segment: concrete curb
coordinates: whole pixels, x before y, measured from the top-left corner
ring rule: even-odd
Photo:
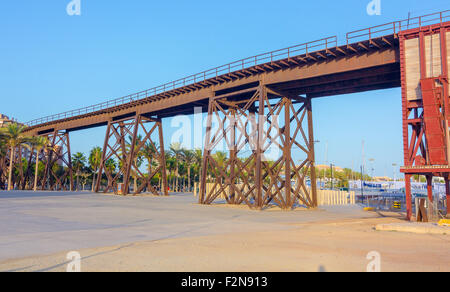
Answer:
[[[392,224],[380,224],[376,226],[376,231],[390,231],[403,232],[421,234],[431,234],[450,235],[450,227],[440,226],[436,224],[432,223],[394,223]]]

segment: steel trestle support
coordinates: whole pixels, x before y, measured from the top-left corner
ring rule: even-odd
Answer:
[[[276,205],[285,210],[290,210],[296,206],[301,205],[311,208],[317,207],[316,183],[314,155],[314,140],[312,128],[312,110],[310,98],[291,97],[281,93],[276,92],[265,86],[259,86],[245,98],[236,99],[231,96],[210,98],[209,105],[199,201],[200,204],[210,204],[222,197],[228,204],[247,204],[250,208],[262,210],[270,205]],[[227,147],[228,153],[219,150],[224,143]],[[311,183],[311,188],[306,183],[308,175]],[[217,124],[218,128],[212,129],[213,122]],[[297,103],[302,103],[298,108],[294,108]],[[300,159],[298,165],[294,157]]]
[[[73,191],[74,186],[73,177],[73,173],[71,157],[69,134],[67,131],[56,131],[46,136],[50,142],[50,146],[46,148],[43,162],[45,165],[44,175],[41,182],[41,190],[54,190]]]
[[[148,117],[144,115],[135,115],[135,116],[109,121],[104,142],[102,158],[98,174],[95,188],[95,192],[100,192],[101,188],[104,193],[118,191],[118,185],[122,180],[123,186],[123,195],[130,194],[130,179],[133,178],[133,194],[139,194],[145,191],[152,193],[154,195],[163,195],[168,196],[168,189],[164,146],[162,124],[161,119]],[[156,187],[152,184],[152,180],[156,179],[158,174],[161,187]],[[148,160],[147,173],[142,169],[143,158]],[[103,189],[101,185],[103,173],[106,175],[107,185]],[[118,170],[114,171],[117,166]]]

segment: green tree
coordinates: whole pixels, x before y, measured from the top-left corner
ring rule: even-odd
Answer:
[[[223,169],[225,172],[225,169],[224,168],[227,161],[227,154],[226,152],[218,151],[212,155],[217,164],[217,167]],[[216,173],[220,173],[220,171],[218,170],[216,170]]]
[[[77,192],[79,189],[79,178],[81,174],[81,171],[85,166],[87,160],[84,154],[80,152],[76,152],[72,157],[72,166],[75,171],[76,181],[76,186]]]
[[[32,138],[25,134],[24,131],[26,128],[26,126],[21,126],[16,123],[12,123],[14,124],[9,124],[5,127],[0,129],[1,135],[6,142],[10,149],[10,161],[8,179],[8,191],[13,190],[12,181],[12,177],[14,164],[15,150],[18,146],[27,145],[27,143],[31,142]]]
[[[191,168],[194,163],[195,163],[196,159],[194,151],[185,149],[182,150],[183,156],[183,161],[187,170],[188,191],[189,193],[191,190]]]
[[[157,154],[157,150],[155,145],[149,141],[145,143],[146,144],[142,147],[142,151],[141,152],[143,156],[147,161],[148,165],[147,170],[148,170],[148,174],[151,175],[152,171],[152,168],[155,157]]]
[[[137,189],[137,181],[138,173],[137,168],[138,170],[141,166],[143,162],[143,158],[142,149],[139,151],[137,151],[138,146],[141,142],[142,141],[142,137],[143,136],[139,135],[136,138],[135,145],[133,145],[134,149],[134,157],[133,164],[136,168],[134,170],[132,166],[131,169],[131,176],[133,177],[134,183],[134,187],[133,189],[136,193]],[[131,153],[132,146],[131,146],[133,138],[131,136],[127,136],[129,141],[126,146],[128,149],[128,153]]]
[[[4,172],[6,168],[6,162],[7,148],[6,141],[5,137],[1,131],[0,133],[0,189],[4,187],[4,183],[3,178]]]
[[[105,162],[105,167],[112,176],[116,170],[117,166],[117,164],[115,160],[111,158],[109,159]]]
[[[166,167],[169,172],[169,180],[172,180],[172,188],[171,188],[174,192],[175,188],[175,184],[174,176],[173,174],[175,170],[176,164],[175,158],[172,156],[170,152],[167,152],[165,153]]]
[[[82,178],[81,183],[82,187],[82,191],[86,190],[85,189],[85,185],[87,184],[88,180],[88,179],[91,175],[90,171],[91,169],[84,167],[81,172],[80,177]]]
[[[199,181],[200,183],[201,170],[202,172],[203,157],[202,150],[200,149],[195,149],[194,152],[194,160],[195,160],[194,164],[194,168]]]
[[[38,137],[33,138],[32,143],[31,141],[32,146],[36,149],[35,175],[34,180],[34,190],[36,193],[37,189],[38,181],[38,177],[39,171],[38,173],[39,165],[39,155],[42,150],[49,145],[49,141],[47,137],[38,136]]]
[[[96,179],[95,177],[98,170],[99,169],[102,157],[102,149],[99,147],[94,147],[90,152],[89,159],[89,163],[92,170],[93,170],[92,185],[91,191],[94,192],[94,188]]]
[[[181,144],[177,142],[170,145],[170,152],[173,156],[175,159],[175,171],[176,189],[173,190],[177,192],[179,191],[179,164],[182,159],[182,155],[183,155]]]

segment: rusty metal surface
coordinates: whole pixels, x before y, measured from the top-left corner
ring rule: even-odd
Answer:
[[[73,191],[74,189],[73,171],[71,158],[72,159],[70,147],[69,133],[64,131],[55,131],[47,136],[51,144],[46,154],[43,161],[45,165],[44,175],[41,182],[41,190],[66,191]]]
[[[390,23],[348,33],[344,41],[345,45],[339,46],[337,37],[335,36],[278,50],[237,61],[150,89],[95,105],[71,111],[34,120],[27,123],[30,131],[36,133],[51,127],[45,127],[72,120],[86,119],[116,112],[128,112],[137,111],[145,105],[148,112],[155,112],[171,106],[170,102],[165,102],[163,108],[157,106],[158,102],[195,92],[196,97],[190,101],[194,102],[210,97],[201,95],[197,96],[197,91],[212,87],[216,88],[224,84],[233,87],[228,83],[271,72],[277,72],[297,67],[308,66],[312,63],[320,63],[329,61],[343,56],[347,57],[352,54],[363,55],[373,50],[382,49],[386,44],[398,51],[398,45],[396,41],[397,33],[403,30],[427,25],[438,22],[444,22],[450,20],[450,14],[448,10],[440,13]],[[367,90],[363,87],[357,89],[331,90],[327,93],[315,93],[316,97],[328,94],[339,94],[399,86],[399,79],[383,86],[377,85],[367,85]],[[83,124],[98,125],[103,125],[105,121],[87,121]],[[274,76],[272,83],[285,82],[289,80]],[[331,74],[331,71],[323,70],[321,75]],[[168,116],[175,114],[168,112]]]
[[[109,121],[106,133],[102,156],[95,188],[96,192],[103,191],[104,193],[111,192],[117,192],[119,183],[123,183],[122,195],[129,195],[131,176],[135,182],[132,193],[135,195],[146,192],[156,195],[163,195],[168,196],[168,190],[165,154],[162,131],[162,124],[160,119],[154,119],[146,117],[142,115],[137,115],[116,121]],[[147,173],[144,173],[135,159],[146,145],[154,148],[153,158],[157,165],[153,167],[150,163]],[[114,159],[119,162],[117,172],[107,168],[107,160]],[[152,184],[152,180],[156,175],[160,175],[162,184],[161,188]],[[107,184],[103,189],[102,185],[102,177],[105,173]],[[138,138],[138,133],[143,133],[143,136]],[[132,141],[126,141],[127,137],[131,137]]]
[[[275,86],[279,88],[288,88],[290,92],[300,94],[310,94],[316,97],[375,89],[395,87],[400,86],[399,65],[399,58],[395,47],[387,46],[380,48],[372,48],[368,51],[363,51],[357,54],[351,51],[346,55],[341,55],[322,60],[308,62],[290,67],[281,68],[259,72],[247,77],[237,78],[212,86],[202,88],[189,92],[175,94],[169,98],[162,98],[156,101],[146,102],[142,101],[116,107],[106,110],[52,122],[28,128],[28,132],[35,133],[57,129],[73,130],[102,125],[106,125],[108,120],[118,116],[149,113],[155,115],[166,117],[182,113],[190,113],[195,105],[207,108],[208,98],[219,92],[252,85],[259,82],[263,77],[266,84]],[[294,83],[302,80],[306,81],[298,86]],[[361,80],[363,76],[371,77],[372,79]],[[372,76],[373,72],[379,72],[378,76]],[[325,87],[328,91],[319,91]],[[313,86],[307,86],[310,81]],[[316,92],[308,92],[312,89]]]
[[[405,190],[407,206],[407,218],[412,220],[412,193],[410,181],[413,175],[425,175],[428,181],[432,180],[433,176],[443,177],[447,181],[450,175],[449,158],[449,122],[450,117],[448,73],[447,68],[448,64],[446,35],[450,28],[450,21],[426,27],[410,29],[399,34],[400,42],[401,75],[402,89],[402,107],[404,166],[399,170],[405,174]],[[419,72],[412,71],[421,77],[418,87],[421,98],[412,100],[408,99],[407,76],[409,72],[407,66],[406,57],[408,53],[406,42],[413,39],[417,40]],[[425,41],[427,37],[440,36],[440,46],[441,50],[439,58],[441,70],[437,76],[427,76],[427,62],[429,58],[426,53]],[[432,199],[432,194],[429,190],[428,194]],[[447,189],[447,198],[450,195]]]
[[[310,208],[317,208],[317,199],[315,169],[311,98],[302,99],[282,92],[278,92],[261,84],[244,96],[240,97],[228,94],[210,99],[199,202],[201,204],[211,204],[221,199],[232,205],[245,204],[253,209],[262,209],[274,204],[285,210],[290,210],[300,205]],[[212,153],[218,151],[222,142],[226,144],[228,154],[226,159],[216,157]],[[301,150],[303,158],[298,164],[291,154],[293,149]],[[211,133],[213,118],[219,126],[216,132]],[[306,181],[309,175],[312,188],[308,188]],[[275,147],[275,152],[276,157],[269,156]],[[301,103],[300,107],[295,108],[293,103]],[[285,117],[280,121],[279,116]],[[269,128],[264,127],[265,123]]]

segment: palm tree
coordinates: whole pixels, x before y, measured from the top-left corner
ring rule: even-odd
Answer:
[[[152,143],[150,142],[146,142],[141,151],[144,158],[147,159],[148,167],[148,171],[149,175],[152,173],[152,169],[153,161],[157,152],[156,146]]]
[[[30,137],[24,134],[24,130],[26,129],[26,126],[22,126],[15,123],[7,125],[6,127],[0,129],[2,133],[3,139],[5,139],[6,143],[10,148],[10,161],[8,179],[8,191],[13,190],[12,181],[12,176],[14,160],[15,152],[15,148],[26,144],[31,141]]]
[[[182,151],[183,155],[183,161],[185,164],[186,169],[187,167],[188,185],[188,192],[192,191],[191,190],[191,166],[195,163],[196,159],[194,151],[190,150],[183,149]]]
[[[112,176],[117,167],[116,161],[113,159],[112,158],[108,159],[105,163],[105,167]]]
[[[3,188],[4,184],[3,177],[3,173],[5,168],[5,156],[7,155],[6,142],[2,132],[0,132],[0,189]]]
[[[194,161],[195,166],[195,170],[200,182],[201,170],[202,172],[203,157],[202,150],[200,149],[195,149],[194,151],[194,155],[195,163]]]
[[[227,160],[227,154],[226,152],[218,151],[217,152],[213,154],[213,157],[216,161],[219,167],[223,168],[224,167]]]
[[[172,179],[172,191],[176,190],[175,189],[174,181],[173,177],[173,173],[175,169],[176,163],[175,158],[172,156],[170,152],[165,152],[166,169],[169,171],[169,178]]]
[[[49,141],[47,137],[38,136],[38,137],[33,138],[32,142],[31,143],[36,150],[36,160],[35,169],[34,188],[35,193],[37,190],[38,176],[39,156],[39,155],[43,148],[49,145]]]
[[[181,161],[182,155],[182,149],[181,144],[177,142],[170,145],[170,153],[174,156],[175,160],[175,164],[176,188],[177,189],[173,191],[178,191],[179,189],[178,181],[179,171],[179,162]]]
[[[138,168],[142,165],[143,161],[142,148],[140,151],[136,151],[138,146],[141,142],[142,141],[142,137],[143,136],[139,135],[136,138],[135,145],[133,145],[134,149],[134,161],[133,161],[135,168],[140,169]],[[138,174],[137,170],[133,170],[133,168],[131,168],[131,174],[133,178],[134,182],[134,187],[133,189],[135,193],[137,190],[137,180]],[[129,140],[129,143],[127,143],[127,147],[129,148],[129,153],[131,153],[131,146],[133,138],[130,136],[128,136]]]
[[[90,191],[94,192],[94,188],[95,182],[96,181],[95,176],[98,171],[98,169],[100,165],[102,157],[102,149],[99,147],[94,147],[91,151],[89,157],[89,163],[93,171],[92,186],[92,190]]]
[[[79,189],[79,177],[81,173],[81,171],[85,166],[86,160],[87,160],[83,153],[79,152],[76,152],[72,157],[72,165],[74,170],[75,170],[76,182],[76,186],[77,192]]]

